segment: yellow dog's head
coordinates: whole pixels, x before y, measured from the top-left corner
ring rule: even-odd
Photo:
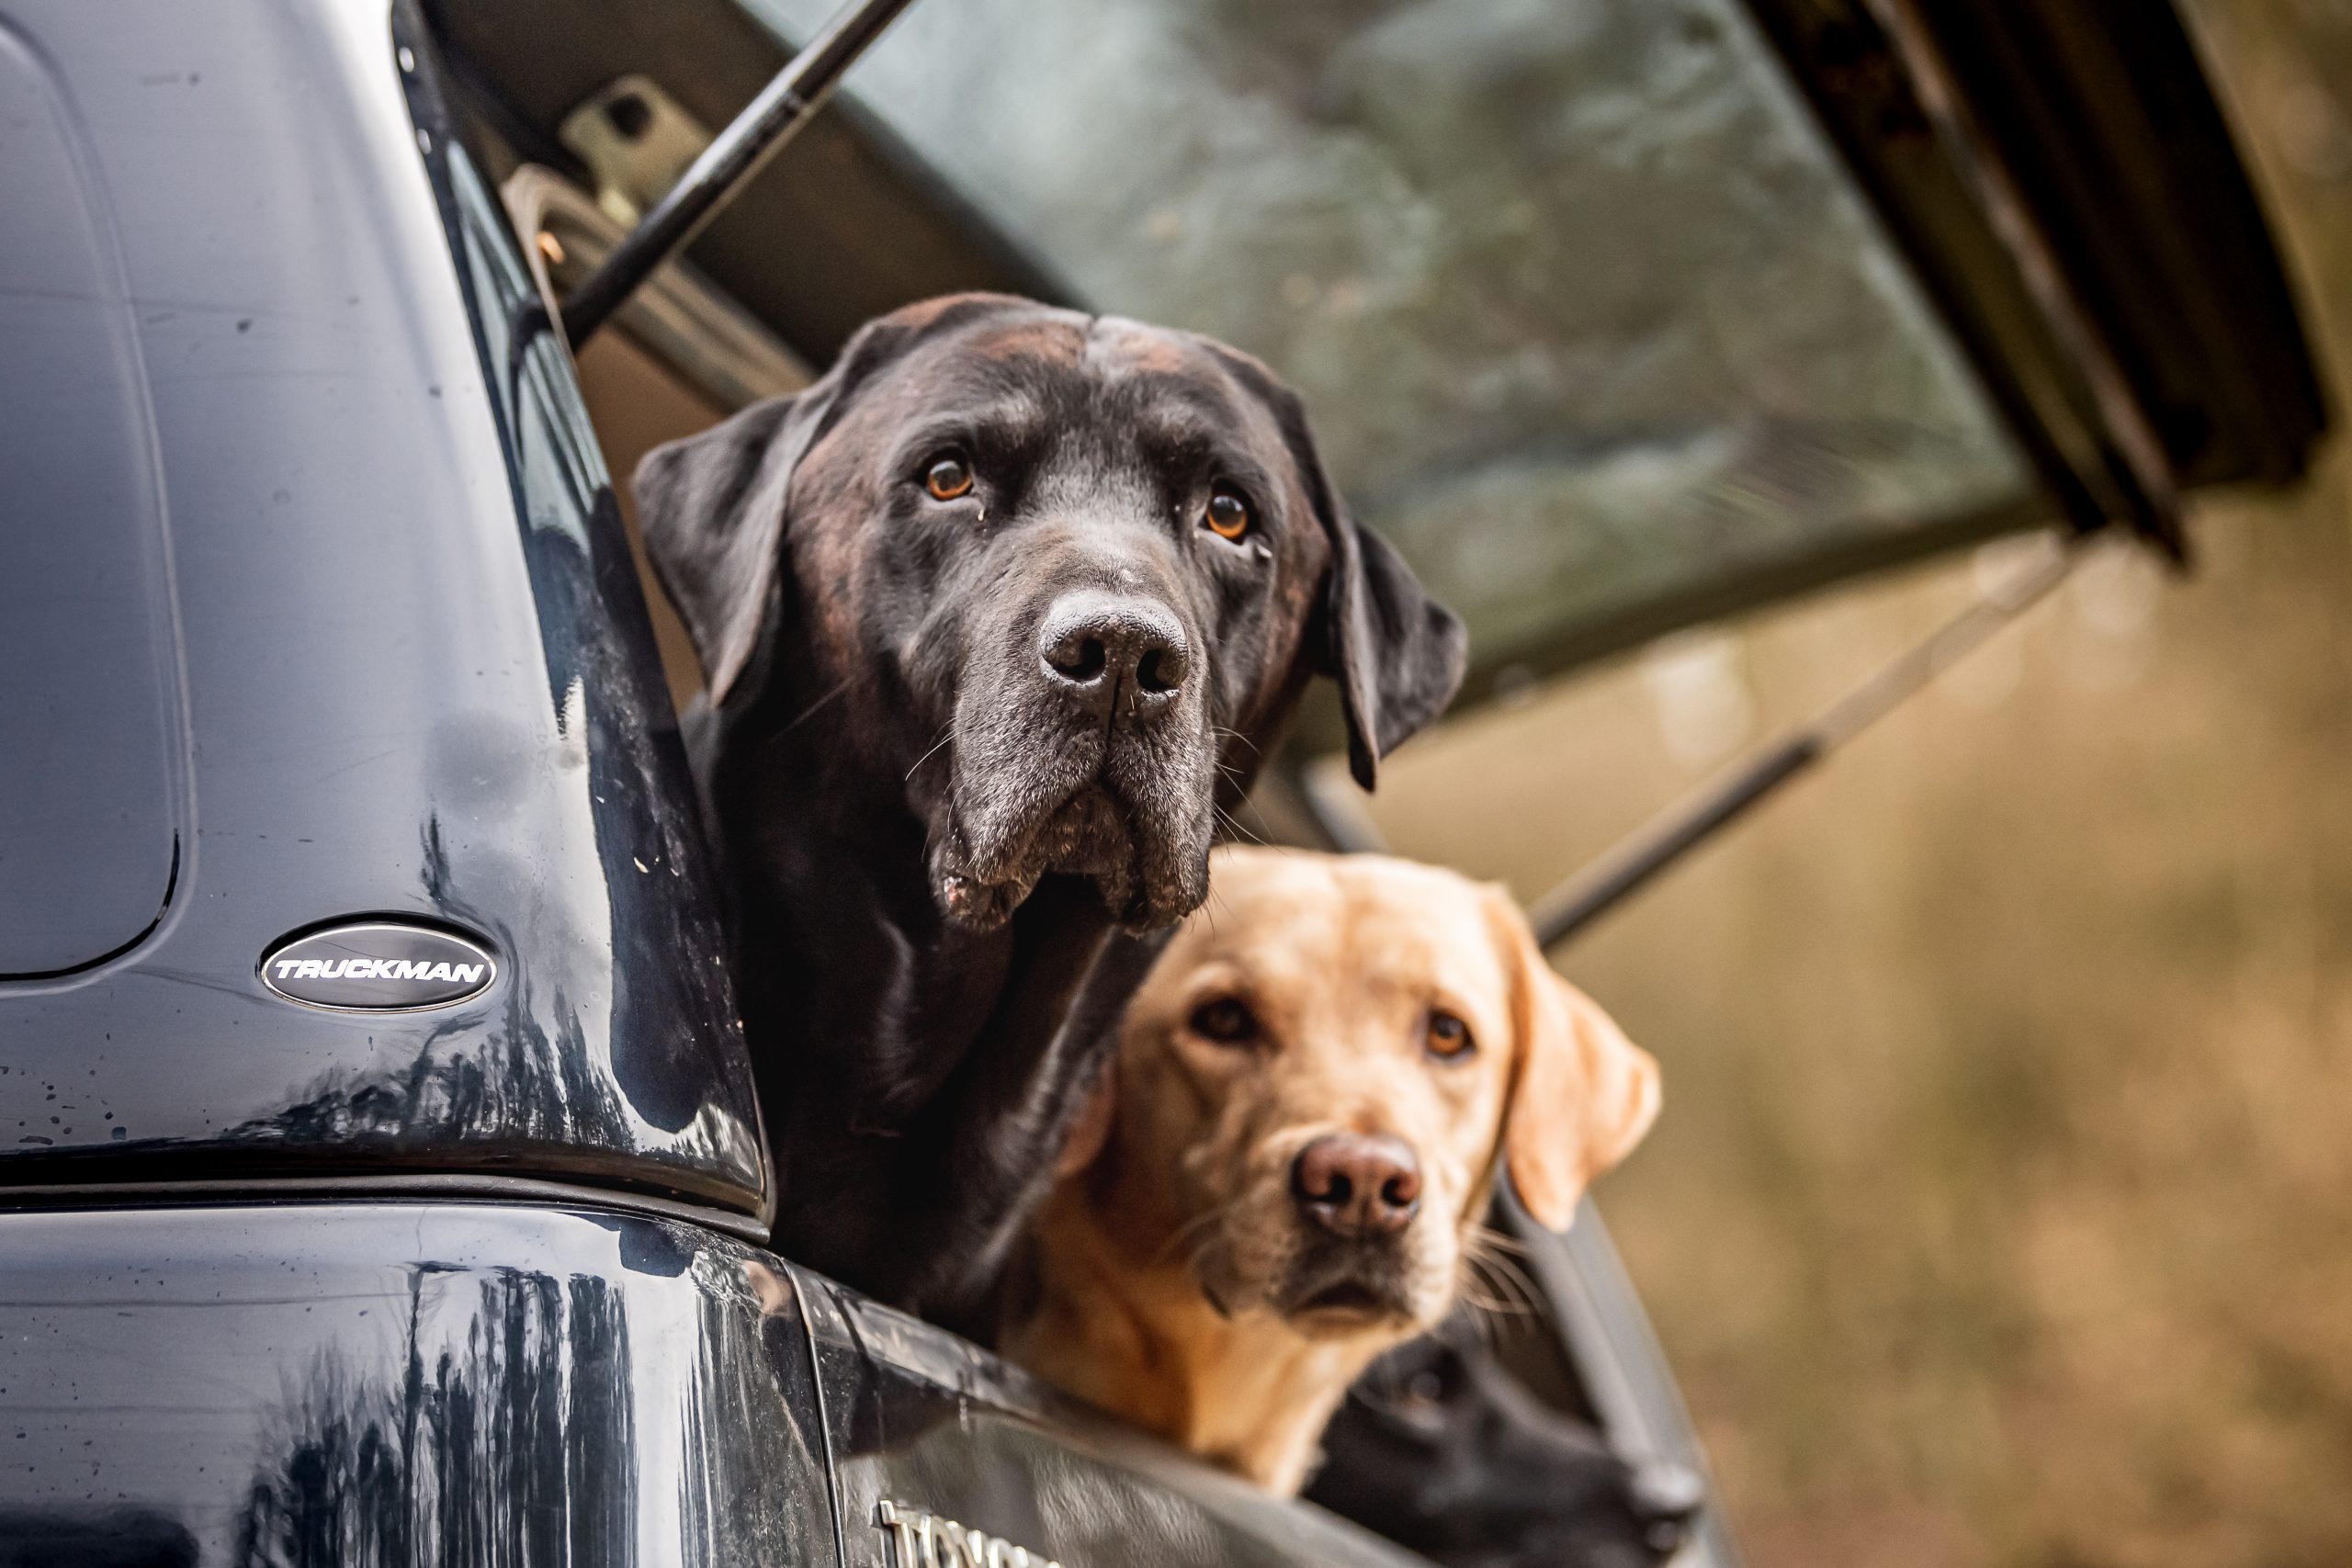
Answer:
[[[1310,1338],[1390,1337],[1437,1324],[1453,1303],[1498,1164],[1535,1218],[1564,1229],[1588,1180],[1626,1155],[1651,1124],[1659,1102],[1657,1066],[1593,1003],[1556,976],[1506,892],[1442,870],[1386,858],[1230,848],[1216,852],[1209,903],[1182,927],[1130,1007],[1117,1063],[1064,1156],[1099,1218],[1140,1249],[1177,1249],[1212,1305],[1227,1316],[1272,1313]]]

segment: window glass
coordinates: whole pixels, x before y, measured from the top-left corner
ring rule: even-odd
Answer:
[[[2023,521],[2031,480],[1995,414],[1750,23],[1726,0],[934,0],[913,7],[850,76],[850,91],[1091,307],[1204,330],[1261,355],[1305,393],[1343,491],[1469,619],[1486,668],[1724,598],[1726,583],[1785,580],[1806,562],[1887,558],[1982,520]],[[786,40],[808,37],[833,0],[743,0]]]
[[[0,145],[0,981],[62,975],[96,965],[153,932],[179,880],[186,796],[180,659],[174,626],[164,484],[134,305],[96,164],[55,66],[0,25],[0,104],[7,105]],[[52,1126],[9,1142],[49,1145]]]

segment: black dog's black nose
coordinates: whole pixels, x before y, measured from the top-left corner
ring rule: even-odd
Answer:
[[[1110,717],[1116,704],[1119,718],[1152,718],[1170,705],[1189,672],[1190,654],[1182,626],[1167,608],[1149,599],[1094,591],[1066,595],[1050,608],[1039,631],[1039,646],[1043,665],[1050,679],[1091,713]]]
[[[1302,1209],[1319,1224],[1344,1236],[1360,1236],[1401,1231],[1417,1212],[1422,1180],[1412,1147],[1393,1136],[1339,1134],[1317,1138],[1297,1155],[1292,1168],[1292,1193]]]

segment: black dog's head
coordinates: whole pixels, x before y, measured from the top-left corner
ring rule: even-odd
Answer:
[[[1356,1384],[1323,1435],[1326,1461],[1305,1495],[1450,1568],[1651,1568],[1674,1552],[1690,1532],[1705,1492],[1697,1473],[1672,1461],[1627,1462],[1593,1427],[1548,1408],[1503,1368],[1493,1352],[1457,1322],[1448,1331],[1414,1340],[1384,1357]]]
[[[1443,709],[1463,673],[1464,632],[1385,544],[1348,517],[1323,470],[1297,399],[1260,363],[1204,337],[977,294],[911,306],[867,325],[814,386],[650,454],[635,478],[650,553],[693,637],[721,714],[781,681],[792,704],[843,702],[866,776],[891,780],[927,832],[929,885],[944,914],[976,927],[1002,922],[1046,872],[1090,876],[1116,917],[1139,929],[1171,922],[1203,901],[1215,804],[1255,768],[1254,752],[1317,671],[1340,682],[1357,776],[1368,788],[1376,759]]]

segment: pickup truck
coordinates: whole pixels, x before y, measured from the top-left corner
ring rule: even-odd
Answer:
[[[2325,422],[2259,208],[2172,16],[2130,30],[2008,0],[1951,48],[1951,6],[1759,1],[1648,7],[1390,8],[1345,24],[1344,6],[1220,19],[1170,3],[1088,33],[1083,6],[930,0],[871,57],[866,96],[843,96],[591,344],[567,345],[555,305],[789,55],[805,11],[790,3],[482,0],[0,0],[0,1565],[1376,1564],[1425,1561],[1311,1502],[1274,1499],[1064,1401],[980,1348],[861,1298],[765,1248],[772,1182],[675,714],[693,685],[611,477],[637,450],[795,382],[866,314],[948,288],[990,286],[1187,321],[1264,348],[1326,408],[1372,514],[1468,615],[1478,649],[1470,703],[1677,626],[1914,556],[2054,521],[2166,538],[2166,492],[2216,480],[2283,481]],[[1346,322],[1295,329],[1269,312],[1363,310],[1415,280],[1354,276],[1336,187],[1421,145],[1432,189],[1471,156],[1415,140],[1442,110],[1469,116],[1489,78],[1564,146],[1705,135],[1692,112],[1731,115],[1681,185],[1628,210],[1632,235],[1554,232],[1596,203],[1637,201],[1647,175],[1552,149],[1561,177],[1473,194],[1559,275],[1512,284],[1487,253],[1437,253],[1468,220],[1401,184],[1366,254],[1426,254],[1442,283],[1566,302],[1516,320],[1536,348],[1631,341],[1567,307],[1607,290],[1729,290],[1775,265],[1879,290],[1837,352],[1876,353],[1912,380],[1877,427],[1844,435],[1804,401],[1759,414],[1754,388],[1687,358],[1612,446],[1589,432],[1585,394],[1535,351],[1463,372],[1466,403],[1390,408]],[[1590,1210],[1565,1240],[1530,1232],[1530,1382],[1631,1451],[1704,1469],[1667,1369]],[[1171,144],[1146,121],[1185,101],[1242,141],[1221,163],[1212,137],[1185,159],[1226,180],[1097,212],[1072,183],[1113,151]],[[1304,763],[1274,769],[1268,822],[1329,842],[1352,829]],[[1273,226],[1246,265],[1202,248],[1203,201]],[[1023,141],[1008,107],[1068,89],[1061,137]],[[1407,320],[1402,340],[1465,344],[1493,324]],[[1682,1561],[1736,1562],[1711,1506]],[[1669,102],[1671,67],[1714,73],[1707,104]],[[1642,209],[1683,265],[1640,264]],[[2098,159],[2136,157],[2147,179],[2098,178]]]

